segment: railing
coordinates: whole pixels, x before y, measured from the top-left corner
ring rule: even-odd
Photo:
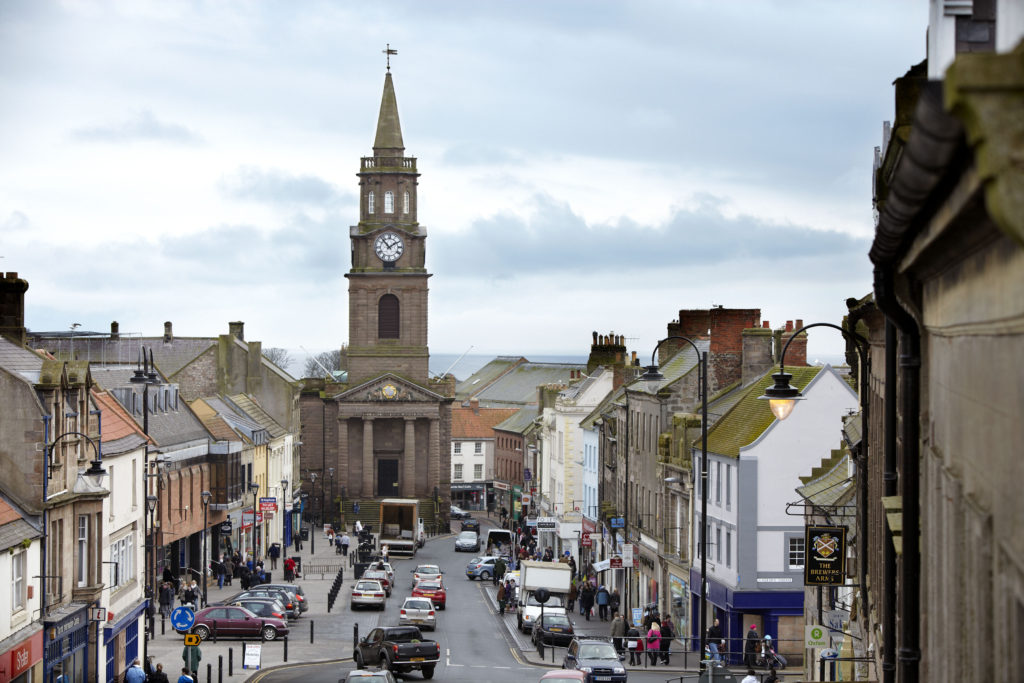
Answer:
[[[405,171],[416,172],[416,157],[395,157],[363,157],[361,160],[361,170],[367,170],[381,168],[399,168]]]

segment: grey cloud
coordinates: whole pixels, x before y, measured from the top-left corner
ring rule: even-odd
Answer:
[[[484,143],[467,142],[454,145],[446,149],[442,155],[441,162],[447,165],[462,166],[489,165],[497,165],[506,166],[513,165],[518,166],[524,163],[522,157],[513,153],[508,150]]]
[[[345,201],[354,202],[355,196],[316,176],[310,175],[293,175],[277,169],[266,170],[250,166],[242,166],[233,174],[222,178],[218,185],[221,192],[226,196],[237,199],[249,200],[272,204],[331,206]]]
[[[762,263],[766,273],[779,263],[799,269],[801,278],[813,272],[823,276],[853,259],[863,259],[869,245],[868,240],[842,233],[795,225],[774,225],[752,216],[727,217],[720,211],[721,201],[703,194],[693,210],[678,210],[662,225],[642,225],[625,218],[614,224],[588,224],[565,204],[543,195],[536,196],[533,216],[528,220],[506,214],[476,221],[468,232],[434,235],[430,267],[455,277],[477,277],[483,274],[494,279],[507,279],[521,275],[651,271],[656,269],[738,265]],[[478,270],[466,270],[465,263],[480,263]]]
[[[93,142],[124,143],[138,141],[153,141],[192,145],[203,143],[201,136],[183,125],[161,121],[149,110],[142,110],[123,122],[79,128],[72,131],[72,137],[77,140]]]
[[[0,234],[10,234],[18,232],[27,232],[31,227],[31,222],[27,216],[21,211],[14,210],[10,212],[6,218],[0,220]]]

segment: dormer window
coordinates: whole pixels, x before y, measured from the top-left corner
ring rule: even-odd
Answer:
[[[406,190],[403,195],[403,214],[410,214],[410,193]]]
[[[394,194],[390,191],[386,191],[384,197],[384,214],[394,214]]]
[[[375,195],[372,190],[368,192],[367,199],[367,213],[371,214],[375,213]]]

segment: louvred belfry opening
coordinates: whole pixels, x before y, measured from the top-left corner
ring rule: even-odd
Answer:
[[[400,335],[400,303],[397,297],[391,294],[385,294],[380,299],[378,305],[378,337],[382,339],[398,339]]]

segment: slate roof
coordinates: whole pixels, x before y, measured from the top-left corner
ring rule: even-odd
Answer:
[[[586,369],[586,364],[562,363],[543,363],[526,361],[514,364],[505,372],[485,386],[469,395],[479,399],[481,407],[516,407],[537,402],[537,386],[551,384],[568,384],[572,371],[582,371]],[[478,376],[473,374],[467,382]]]
[[[288,432],[267,413],[265,412],[253,398],[245,394],[235,394],[226,398],[233,406],[259,424],[268,431],[272,438],[284,437]]]
[[[42,519],[28,515],[7,497],[0,492],[0,551],[6,550],[19,544],[26,539],[36,539],[42,537],[40,525]]]
[[[778,371],[777,366],[741,391],[742,396],[730,410],[708,429],[708,451],[722,455],[738,458],[740,448],[748,445],[757,439],[775,420],[767,401],[757,398],[764,394],[764,390],[774,384],[771,374]],[[787,371],[792,374],[791,385],[802,391],[822,370],[831,369],[828,365],[808,367],[787,367]],[[701,448],[701,441],[699,437],[694,443],[695,448]]]
[[[824,506],[830,506],[842,503],[854,491],[854,483],[850,471],[850,458],[848,450],[844,447],[831,450],[829,457],[823,459],[820,466],[814,468],[810,475],[799,477],[803,485],[795,489],[800,496],[817,505]]]
[[[242,441],[243,437],[234,430],[228,422],[224,420],[216,410],[207,403],[204,399],[200,398],[191,402],[190,405],[197,416],[206,428],[213,436],[218,441]]]
[[[534,405],[527,405],[517,410],[509,417],[500,423],[495,425],[493,429],[518,434],[524,434],[531,424],[538,416],[538,407]]]
[[[161,409],[151,410],[149,414],[149,435],[158,446],[167,446],[211,439],[211,435],[180,396],[172,404]],[[95,384],[114,395],[139,426],[143,424],[143,413],[141,407],[135,411],[125,405],[118,393],[118,389],[132,390],[141,398],[143,390],[142,386],[129,381],[134,374],[135,364],[112,366],[92,366],[92,374]],[[175,394],[177,387],[171,387]]]
[[[697,368],[699,362],[698,349],[701,353],[709,351],[710,345],[710,340],[695,340],[697,350],[687,344],[658,368],[659,372],[665,377],[652,390],[646,381],[635,381],[629,384],[629,390],[647,393],[656,393],[670,386]]]
[[[457,406],[452,408],[451,435],[453,439],[464,438],[494,438],[493,428],[520,411],[515,408],[480,408],[475,412],[472,407],[465,407]]]
[[[597,380],[601,375],[608,371],[602,366],[598,366],[591,375],[585,377],[580,381],[575,382],[560,393],[560,398],[569,401],[575,400],[586,392]]]
[[[119,454],[129,452],[151,441],[145,435],[140,427],[114,397],[109,393],[93,388],[92,397],[96,405],[102,411],[102,433],[101,438],[104,454]]]
[[[210,397],[202,399],[227,422],[235,433],[240,434],[250,441],[257,443],[257,439],[254,435],[258,432],[267,432],[265,428],[228,401],[220,397]]]
[[[518,364],[528,362],[526,358],[510,356],[499,356],[489,362],[467,378],[456,385],[455,396],[457,400],[465,400],[488,386],[502,375]]]
[[[37,354],[11,342],[7,338],[0,337],[0,367],[12,373],[20,376],[27,381],[34,384],[38,381],[44,358]]]

